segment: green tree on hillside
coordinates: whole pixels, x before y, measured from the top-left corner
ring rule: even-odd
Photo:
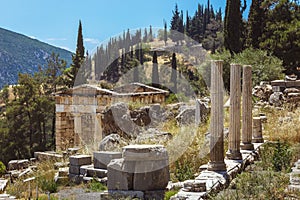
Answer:
[[[153,42],[153,35],[152,26],[150,25],[148,38],[149,42]]]
[[[65,83],[69,88],[74,86],[77,84],[81,84],[86,82],[86,74],[85,69],[81,68],[82,65],[84,61],[84,56],[85,52],[83,43],[82,26],[81,21],[80,19],[79,23],[77,40],[77,44],[76,51],[75,55],[72,56],[72,61],[73,61],[70,67],[71,68],[66,69],[65,72]],[[76,83],[75,84],[75,79],[78,82]]]
[[[226,3],[225,19],[224,24],[224,42],[225,48],[229,50],[231,54],[238,53],[242,51],[242,39],[241,41],[242,33],[242,15],[240,10],[241,6],[240,0],[227,0]]]
[[[285,0],[269,0],[263,2],[262,6],[267,10],[265,19],[266,21],[263,32],[262,37],[262,42],[260,43],[260,47],[273,53],[279,58],[283,60],[283,64],[286,69],[286,73],[297,73],[300,77],[300,73],[295,69],[300,66],[300,27],[300,8],[299,1]]]
[[[157,53],[158,52],[154,51],[152,61],[153,65],[152,70],[152,85],[154,86],[158,86],[159,84],[159,79],[158,66],[157,57]]]
[[[174,93],[178,92],[177,91],[177,66],[176,55],[174,52],[172,55],[171,68],[172,66],[171,78],[171,82],[173,86],[172,91]]]
[[[254,48],[259,48],[259,43],[260,43],[263,31],[264,23],[264,9],[262,8],[262,4],[263,0],[253,0],[251,5],[248,20],[249,32],[248,45],[253,47]]]
[[[164,37],[165,47],[167,44],[168,37],[167,28],[167,24],[165,20],[164,22]]]
[[[175,6],[175,10],[173,11],[173,15],[171,21],[171,34],[170,36],[173,42],[176,42],[178,45],[179,40],[181,40],[181,34],[179,33],[183,33],[184,30],[183,25],[183,21],[182,19],[183,15],[179,12],[177,4]]]

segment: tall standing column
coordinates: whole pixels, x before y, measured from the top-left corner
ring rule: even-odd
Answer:
[[[230,120],[229,133],[228,150],[226,154],[227,159],[237,160],[241,160],[242,156],[240,152],[240,140],[241,132],[240,134],[241,122],[241,105],[240,107],[241,101],[241,66],[242,65],[232,64],[230,68]]]
[[[208,171],[226,171],[226,166],[224,162],[224,132],[223,134],[224,129],[224,125],[223,95],[223,80],[222,76],[223,72],[223,61],[212,61],[211,66],[211,89],[210,94],[211,92],[211,114],[210,131],[211,135],[210,142],[210,160],[208,164]]]
[[[243,72],[242,101],[242,138],[241,149],[244,150],[254,150],[254,146],[252,143],[252,67],[248,65],[244,66],[243,67]]]

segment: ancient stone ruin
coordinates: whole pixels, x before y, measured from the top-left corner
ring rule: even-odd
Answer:
[[[56,151],[65,150],[71,147],[81,146],[82,142],[86,145],[90,145],[88,149],[97,149],[97,143],[102,140],[102,131],[104,126],[103,121],[103,111],[114,102],[124,101],[128,101],[146,103],[160,103],[164,102],[167,95],[168,95],[168,91],[163,90],[145,85],[140,83],[134,83],[122,86],[113,90],[108,90],[92,85],[81,85],[55,94],[56,104]]]

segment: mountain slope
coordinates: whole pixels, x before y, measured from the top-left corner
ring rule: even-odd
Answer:
[[[7,84],[16,84],[18,77],[18,73],[28,73],[32,74],[38,70],[38,66],[45,66],[47,57],[53,52],[60,55],[60,58],[66,60],[68,65],[72,63],[72,53],[66,50],[56,47],[50,45],[31,38],[24,35],[20,34],[1,28],[0,29],[0,88]]]

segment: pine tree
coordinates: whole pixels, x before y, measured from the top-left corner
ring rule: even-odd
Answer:
[[[159,78],[158,67],[157,56],[157,52],[155,51],[154,50],[152,62],[153,63],[152,72],[152,85],[154,86],[158,86],[159,84]]]
[[[250,46],[251,46],[254,48],[259,48],[260,39],[262,35],[263,30],[264,16],[264,11],[262,7],[262,4],[263,0],[252,0],[252,4],[251,5],[248,19],[249,29],[249,39],[248,37],[249,42],[248,42]]]
[[[176,55],[174,52],[172,56],[172,60],[171,64],[172,66],[171,79],[171,83],[173,83],[172,93],[173,91],[173,93],[177,93],[177,66]]]
[[[164,22],[164,37],[165,47],[167,44],[168,35],[167,30],[167,24],[165,20]]]
[[[227,0],[226,3],[225,19],[224,26],[224,42],[225,48],[229,50],[232,54],[241,52],[242,48],[241,35],[242,37],[242,17],[240,9],[241,5],[240,0]]]
[[[85,52],[83,42],[82,29],[82,25],[80,20],[79,23],[77,40],[77,44],[76,51],[75,55],[72,56],[72,63],[70,67],[71,68],[66,69],[65,72],[65,84],[69,87],[73,87],[73,86],[85,83],[87,81],[86,78],[85,70],[83,68],[80,70],[82,63],[83,65],[84,59],[84,54]],[[76,84],[75,82],[76,79]]]
[[[173,42],[176,42],[178,44],[179,39],[180,41],[180,34],[181,18],[179,10],[178,12],[178,7],[176,3],[175,7],[175,11],[173,11],[173,15],[171,21],[171,34],[170,36]]]

